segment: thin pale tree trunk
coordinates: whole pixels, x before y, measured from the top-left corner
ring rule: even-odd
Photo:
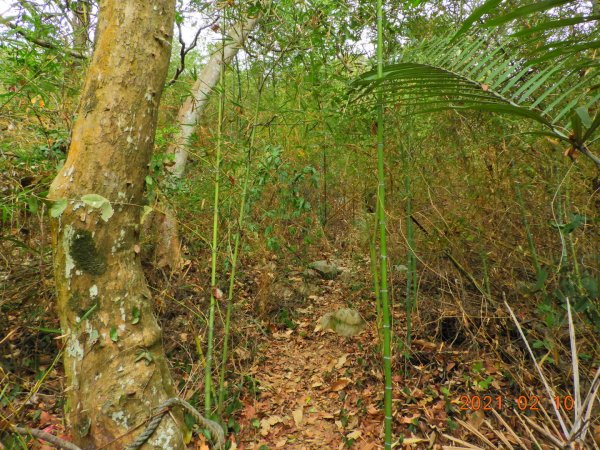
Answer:
[[[174,155],[174,164],[169,168],[174,177],[181,178],[185,170],[188,155],[187,146],[190,138],[194,132],[212,91],[220,79],[221,72],[226,64],[230,63],[258,23],[260,17],[254,17],[245,20],[235,25],[228,34],[228,38],[223,46],[215,51],[199,75],[191,90],[192,94],[184,103],[178,112],[177,121],[179,129],[172,144],[167,152]]]
[[[182,178],[186,166],[188,154],[188,143],[197,126],[212,91],[217,84],[226,64],[231,62],[250,34],[257,25],[260,17],[249,18],[235,25],[230,31],[224,45],[214,52],[191,89],[192,94],[179,109],[177,117],[178,131],[167,153],[174,155],[174,163],[169,169],[173,178]],[[151,258],[159,268],[169,267],[172,271],[179,267],[181,259],[179,232],[175,215],[168,205],[163,204],[157,209],[162,212],[156,212],[149,216],[146,229],[157,239],[152,238],[156,244],[152,252]]]
[[[175,8],[175,0],[144,2],[129,0],[103,0],[100,5],[96,44],[83,89],[66,162],[51,185],[49,197],[54,202],[52,228],[58,312],[65,341],[64,366],[67,382],[66,414],[76,444],[85,449],[122,449],[144,429],[144,422],[158,404],[175,394],[164,353],[160,329],[152,311],[152,299],[142,271],[139,255],[139,224],[145,177],[152,152],[159,103],[168,67]],[[144,449],[183,449],[181,423],[167,414],[156,431],[144,445]]]

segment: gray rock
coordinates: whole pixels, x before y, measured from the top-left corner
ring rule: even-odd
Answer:
[[[349,337],[357,335],[365,328],[366,323],[358,311],[348,308],[341,308],[334,312],[327,313],[320,319],[318,324],[321,329],[331,329],[339,335],[345,337]]]
[[[341,270],[335,265],[330,263],[325,260],[317,261],[309,264],[309,268],[315,271],[323,278],[328,280],[332,280],[336,278],[340,274]]]

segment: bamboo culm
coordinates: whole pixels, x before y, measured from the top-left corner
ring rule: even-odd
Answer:
[[[221,71],[220,78],[217,137],[214,190],[213,225],[213,230],[211,248],[211,286],[209,316],[208,326],[207,349],[205,372],[205,415],[209,416],[211,412],[211,408],[212,400],[211,396],[212,386],[212,365],[214,350],[214,323],[216,303],[215,295],[217,291],[216,277],[217,267],[218,245],[219,196],[220,190],[220,173],[222,146],[223,111],[224,107],[224,78],[225,68]]]
[[[380,284],[380,293],[383,321],[383,367],[385,384],[384,391],[384,448],[388,450],[392,449],[392,391],[391,356],[391,317],[389,305],[387,263],[386,217],[385,208],[385,177],[384,154],[384,128],[383,99],[380,91],[378,95],[377,118],[377,139],[378,211],[380,254],[380,266],[379,270]],[[378,78],[382,78],[383,74],[383,0],[378,0],[377,5],[377,70]]]

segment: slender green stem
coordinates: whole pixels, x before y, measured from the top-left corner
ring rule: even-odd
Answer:
[[[573,232],[568,233],[568,239],[569,247],[571,254],[573,268],[576,279],[576,284],[578,292],[581,296],[585,291],[583,284],[574,241],[573,238]],[[572,220],[572,217],[569,217],[571,209],[570,188],[568,182],[565,186],[565,220]]]
[[[406,342],[407,350],[410,349],[412,337],[412,315],[416,301],[416,259],[414,253],[415,240],[414,231],[414,225],[412,221],[412,196],[410,178],[410,170],[407,156],[406,158],[407,162],[406,166],[405,183],[406,200],[407,232],[408,255],[407,258],[407,285],[405,309],[406,315]]]
[[[219,413],[221,413],[223,407],[225,391],[224,387],[225,373],[228,356],[229,341],[231,317],[233,306],[233,299],[234,287],[238,258],[239,246],[241,239],[241,233],[243,226],[245,215],[248,187],[250,176],[251,154],[254,144],[255,133],[260,101],[260,90],[254,114],[253,123],[248,149],[243,186],[240,203],[239,213],[236,233],[234,239],[234,248],[232,257],[231,270],[230,274],[225,324],[224,335],[224,339],[221,368],[219,382],[219,390],[218,405]]]
[[[412,319],[417,300],[417,281],[415,244],[415,228],[412,217],[413,205],[412,178],[411,180],[412,166],[411,151],[412,145],[411,137],[412,122],[409,115],[406,125],[407,129],[406,135],[406,144],[403,148],[402,155],[403,159],[404,181],[404,191],[406,199],[405,209],[407,236],[407,270],[406,275],[407,279],[406,288],[405,308],[406,322],[406,351],[405,355],[409,355],[412,337]]]
[[[212,369],[214,341],[214,323],[216,302],[215,295],[217,287],[216,279],[217,267],[218,245],[219,194],[220,192],[220,173],[222,146],[222,133],[224,101],[224,73],[226,69],[225,65],[221,68],[220,79],[218,117],[216,158],[215,167],[214,190],[213,225],[213,229],[211,249],[211,287],[208,328],[207,349],[205,371],[205,412],[207,416],[211,414]]]
[[[526,210],[519,182],[515,179],[514,184],[516,197],[519,208],[521,215],[521,219],[523,223],[525,230],[528,243],[529,249],[536,274],[537,279],[539,280],[541,275],[542,270],[539,261],[533,237],[528,219]]]
[[[392,449],[392,387],[391,364],[391,331],[390,327],[391,317],[389,306],[387,267],[386,217],[385,210],[385,179],[384,156],[384,120],[383,99],[380,92],[378,96],[377,121],[377,147],[378,199],[379,207],[378,212],[380,247],[380,294],[383,317],[383,366],[385,383],[384,394],[384,448],[388,450]],[[378,78],[382,78],[383,74],[383,0],[378,0],[377,5],[377,68]]]
[[[378,233],[378,218],[379,202],[376,202],[375,220],[373,230],[371,226],[369,231],[371,235],[369,240],[370,258],[370,266],[373,280],[373,284],[376,301],[377,323],[377,327],[379,331],[379,335],[380,343],[382,339],[381,327],[382,323],[382,310],[380,293],[379,268],[377,258],[376,240]]]
[[[327,213],[328,215],[327,206],[328,199],[327,184],[327,151],[325,145],[322,150],[322,176],[323,184],[322,201],[321,218],[321,222],[324,227],[327,221]]]

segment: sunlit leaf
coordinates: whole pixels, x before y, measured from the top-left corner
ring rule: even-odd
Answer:
[[[485,27],[494,27],[515,19],[525,17],[536,12],[540,12],[569,3],[572,3],[576,0],[545,0],[543,1],[539,1],[514,9],[509,13],[486,21],[483,25]]]
[[[117,342],[119,338],[118,333],[116,327],[115,328],[114,326],[110,328],[109,335],[111,339],[113,342]]]
[[[66,199],[61,199],[54,201],[54,202],[49,211],[51,217],[53,218],[57,218],[63,213],[66,208],[68,203]]]

